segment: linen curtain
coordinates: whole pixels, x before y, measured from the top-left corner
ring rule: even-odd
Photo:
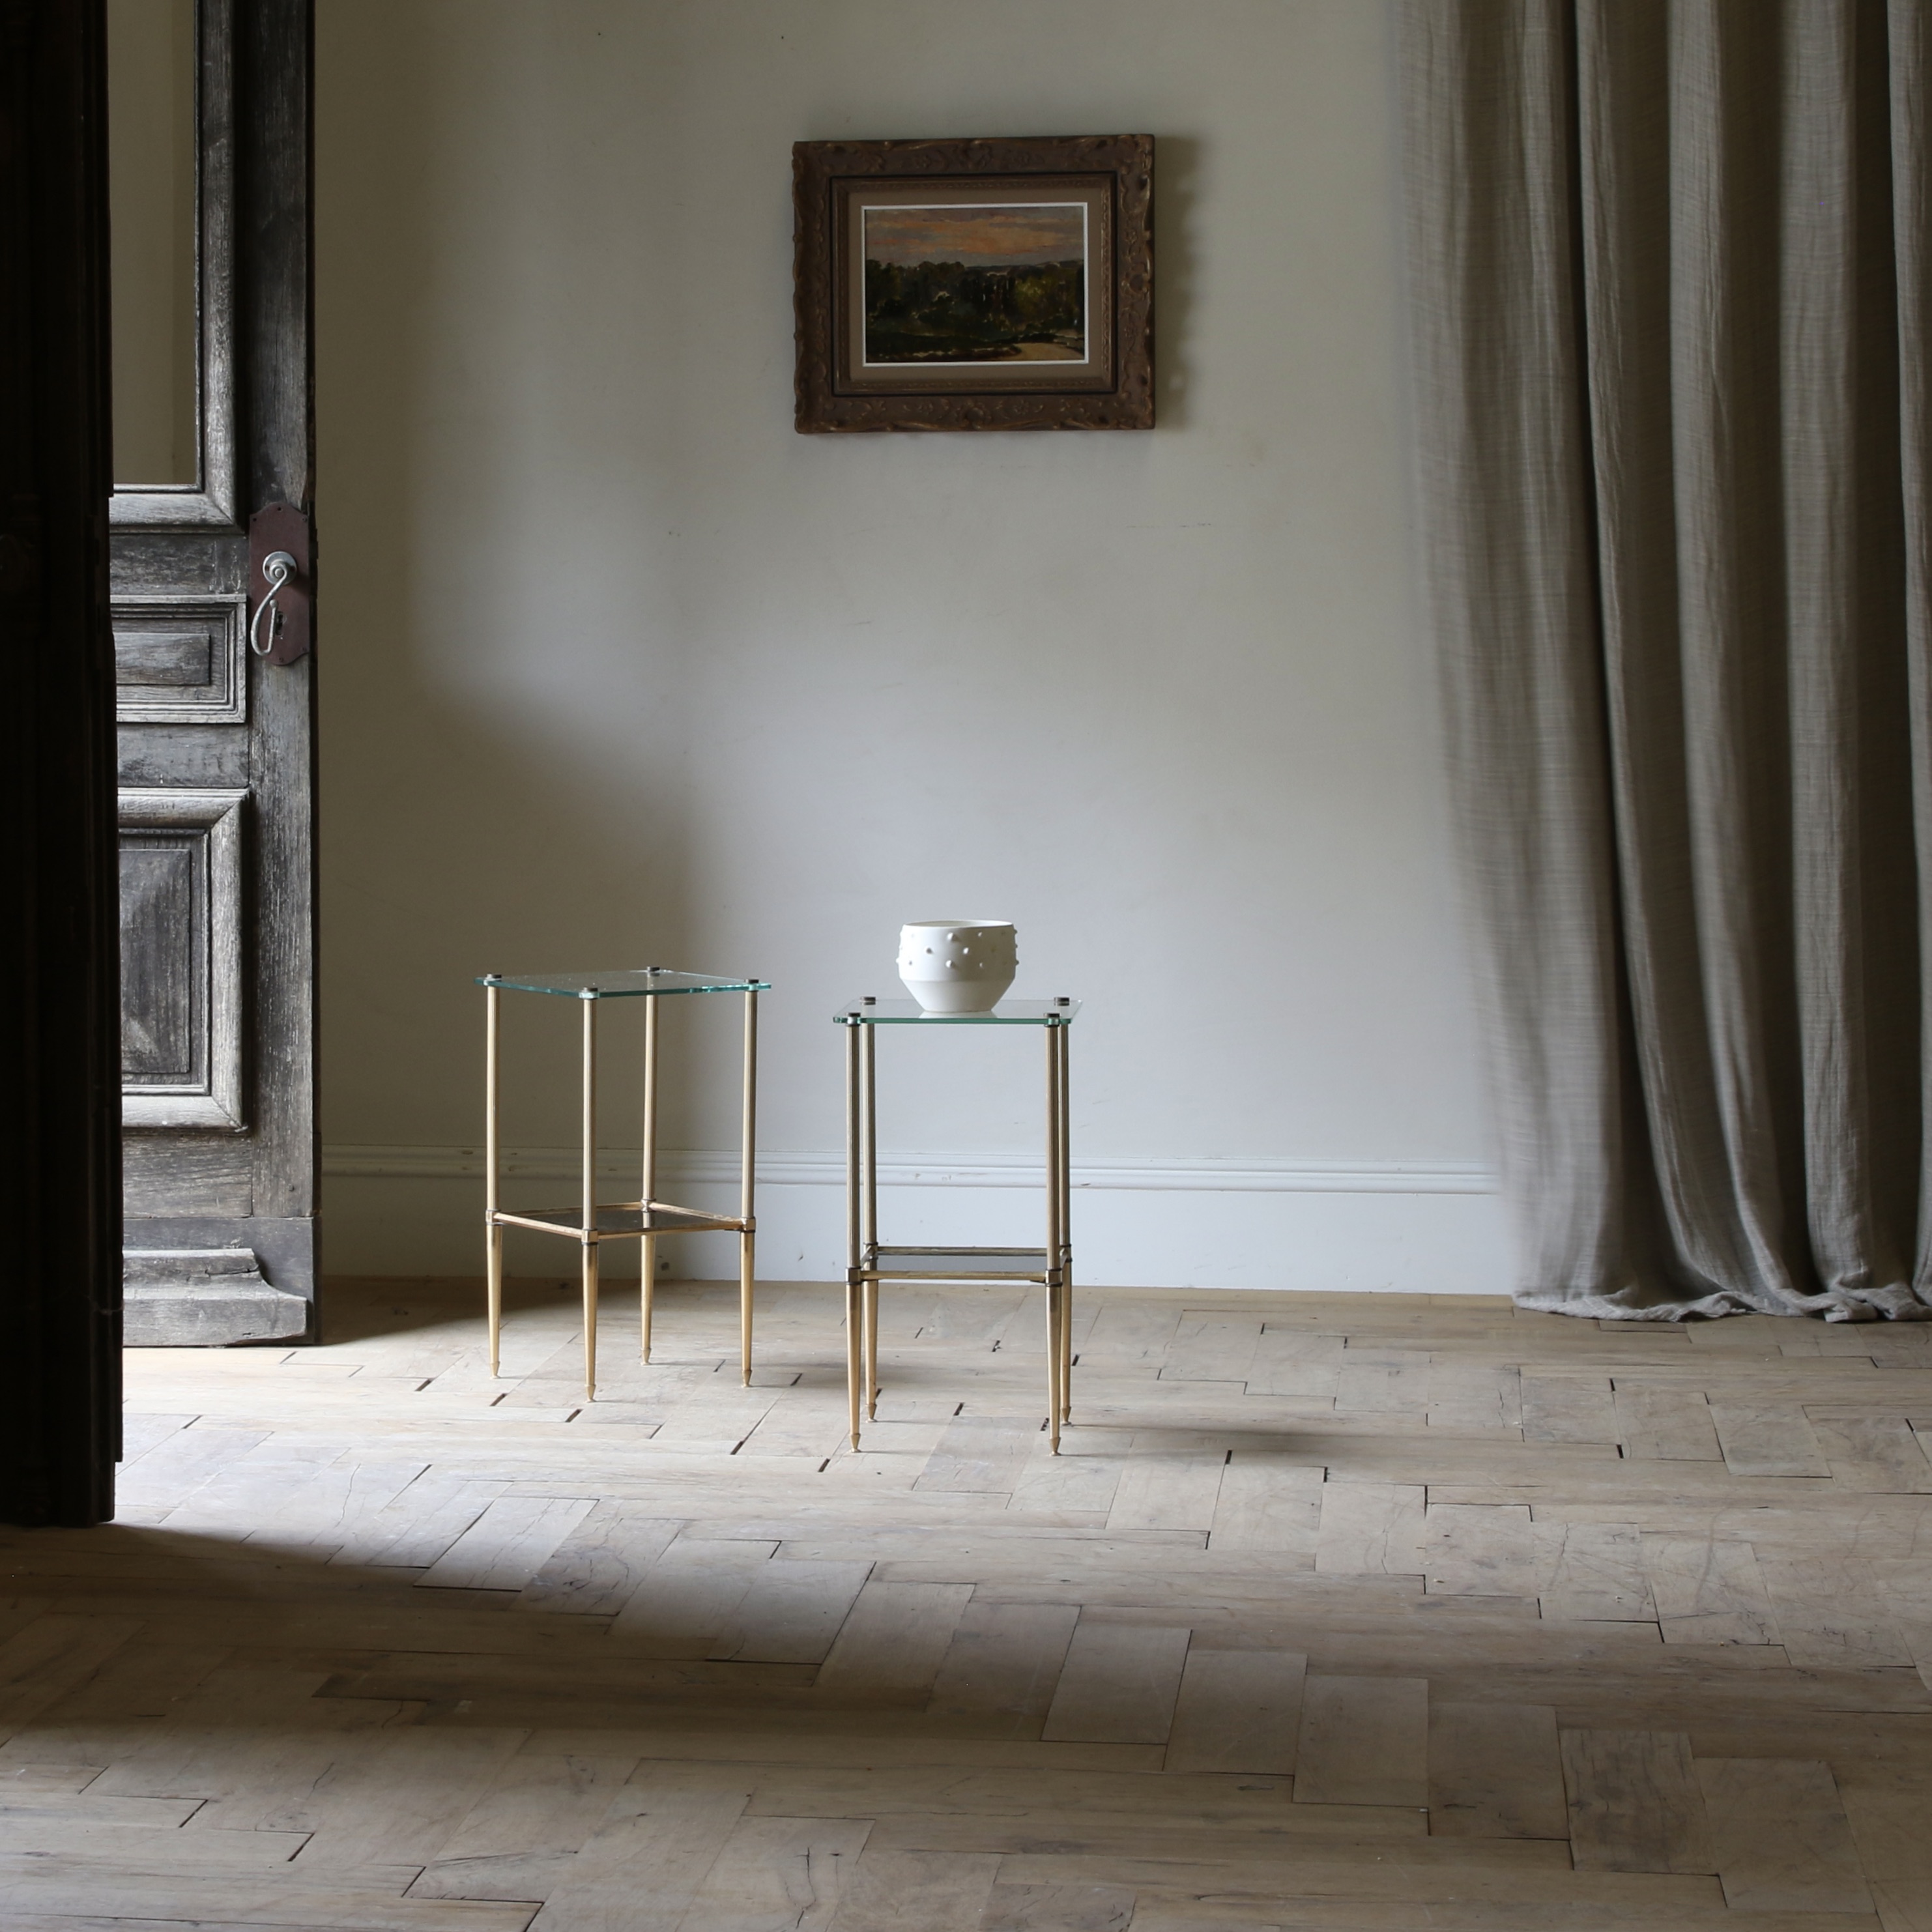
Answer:
[[[1928,1198],[1928,988],[1932,971],[1932,689],[1928,689],[1928,32],[1919,0],[1406,0],[1400,5],[1410,282],[1428,588],[1441,650],[1449,748],[1508,1196],[1520,1238],[1519,1302],[1600,1317],[1820,1312],[1835,1320],[1932,1315]]]

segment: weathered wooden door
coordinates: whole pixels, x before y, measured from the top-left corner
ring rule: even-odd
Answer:
[[[111,575],[118,713],[127,1342],[134,1345],[293,1338],[314,1333],[316,1221],[314,1068],[312,371],[310,279],[311,0],[107,0],[110,205],[112,226],[115,453]],[[262,566],[275,553],[292,561],[272,604]]]

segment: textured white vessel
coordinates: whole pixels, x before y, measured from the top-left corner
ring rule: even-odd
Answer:
[[[960,1014],[990,1011],[1010,986],[1016,974],[1016,931],[1010,921],[978,920],[929,920],[908,923],[902,928],[898,962],[899,976],[919,1004],[928,1012]]]

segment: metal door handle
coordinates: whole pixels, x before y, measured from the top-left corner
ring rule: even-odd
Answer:
[[[276,606],[277,595],[297,572],[296,559],[286,550],[274,550],[262,560],[262,573],[269,588],[259,603],[250,624],[249,638],[250,650],[257,656],[266,657],[274,649],[277,632],[281,622],[281,614]],[[264,615],[270,616],[267,642],[261,641],[260,630]]]

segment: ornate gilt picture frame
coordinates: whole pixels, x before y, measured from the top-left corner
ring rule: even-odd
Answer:
[[[798,143],[794,148],[796,344],[796,426],[800,433],[1010,429],[1145,429],[1153,428],[1152,136],[1122,136]]]

